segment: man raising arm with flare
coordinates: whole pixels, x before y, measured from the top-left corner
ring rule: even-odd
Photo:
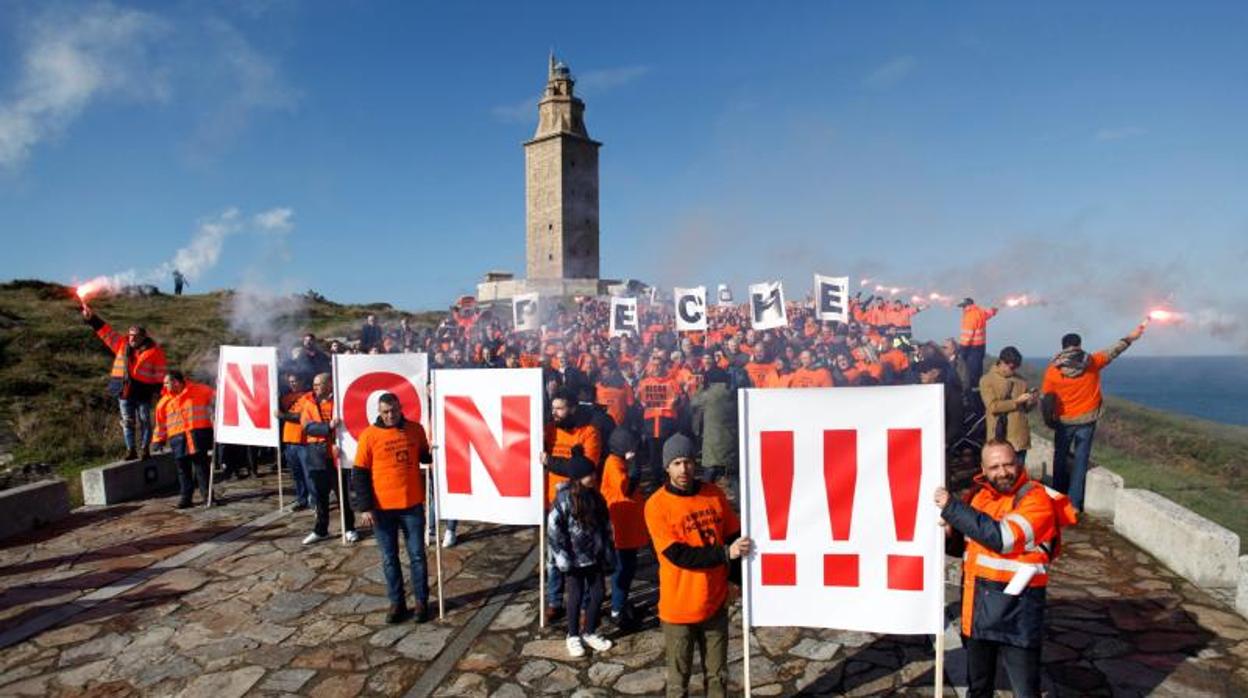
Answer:
[[[1105,350],[1089,354],[1082,349],[1080,335],[1071,332],[1062,337],[1062,349],[1052,360],[1046,370],[1041,387],[1046,422],[1055,430],[1053,485],[1056,490],[1069,495],[1071,502],[1079,511],[1083,510],[1085,481],[1096,424],[1103,412],[1100,372],[1143,335],[1147,322],[1143,322],[1130,333]],[[1073,448],[1073,464],[1070,453]]]
[[[114,355],[108,390],[119,402],[122,429],[126,447],[125,460],[136,460],[140,448],[144,459],[149,458],[152,433],[152,401],[160,392],[166,372],[166,357],[162,348],[148,336],[144,327],[132,325],[125,334],[116,331],[85,304],[85,298],[80,289],[79,297],[82,304],[82,316]]]

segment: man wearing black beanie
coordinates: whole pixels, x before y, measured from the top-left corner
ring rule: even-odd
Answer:
[[[662,459],[666,469],[667,483],[650,497],[645,506],[645,519],[659,562],[659,596],[658,613],[664,636],[667,660],[667,696],[687,696],[688,681],[693,672],[693,652],[695,645],[701,647],[705,695],[726,696],[728,625],[727,603],[730,566],[739,582],[741,556],[750,554],[752,540],[740,537],[740,523],[721,489],[716,484],[701,482],[695,477],[694,442],[679,432],[667,439],[662,448]]]

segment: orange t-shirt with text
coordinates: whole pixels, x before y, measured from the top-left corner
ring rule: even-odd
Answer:
[[[696,570],[679,568],[662,553],[672,544],[683,543],[692,546],[725,545],[728,538],[740,532],[740,523],[721,489],[711,483],[699,483],[697,492],[689,495],[675,494],[663,486],[646,501],[645,520],[659,563],[659,592],[658,615],[664,623],[689,624],[703,622],[718,612],[727,598],[728,584],[728,565]]]
[[[406,421],[402,427],[383,427],[371,425],[364,430],[358,441],[354,467],[371,471],[375,502],[379,510],[396,510],[407,509],[425,502],[425,478],[419,464],[422,458],[431,452],[423,427],[418,422]]]

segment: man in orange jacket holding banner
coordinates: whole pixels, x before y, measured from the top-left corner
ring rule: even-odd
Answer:
[[[968,502],[951,497],[943,487],[936,490],[935,501],[949,530],[965,535],[961,629],[967,653],[968,695],[972,698],[993,696],[998,656],[1002,661],[1016,697],[1040,696],[1040,662],[1049,567],[1060,551],[1060,528],[1075,523],[1077,514],[1067,498],[1030,479],[1009,442],[992,440],[983,447],[981,469]]]
[[[191,507],[193,494],[197,482],[205,503],[209,502],[209,471],[212,450],[214,446],[213,417],[215,391],[208,386],[187,380],[181,371],[169,370],[164,378],[164,390],[155,410],[155,432],[153,441],[158,447],[167,444],[172,452],[178,471],[180,498],[176,508],[183,509]]]

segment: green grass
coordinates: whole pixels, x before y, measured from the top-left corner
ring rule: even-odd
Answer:
[[[14,453],[16,463],[45,462],[67,479],[75,502],[81,502],[79,470],[112,461],[121,454],[121,437],[115,401],[105,392],[112,355],[83,321],[71,288],[39,281],[23,280],[0,284],[0,450]],[[180,367],[199,380],[211,381],[215,375],[216,346],[231,343],[251,344],[226,326],[231,292],[205,294],[102,299],[92,304],[102,318],[118,328],[141,323],[166,351],[171,367]],[[278,330],[293,336],[307,329],[321,336],[355,336],[364,317],[372,312],[384,323],[396,322],[404,314],[385,304],[339,305],[309,294],[296,314],[280,319]],[[435,324],[444,313],[428,312],[412,316],[416,327]]]
[[[1106,413],[1098,425],[1094,443],[1092,461],[1122,476],[1127,487],[1152,490],[1240,535],[1241,552],[1248,552],[1248,476],[1248,428],[1221,424],[1152,409],[1129,401],[1111,397],[1106,399]],[[1051,438],[1053,433],[1033,414],[1033,431]]]

